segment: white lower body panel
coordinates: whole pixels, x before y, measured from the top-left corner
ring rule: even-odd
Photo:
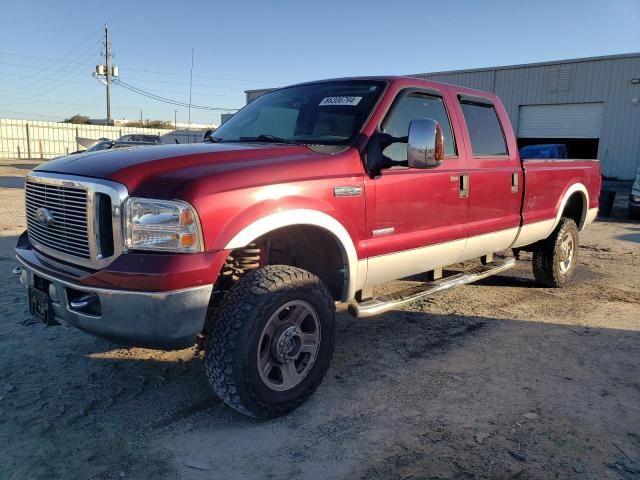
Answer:
[[[365,286],[367,288],[389,281],[425,272],[449,265],[479,257],[509,248],[516,238],[519,228],[514,228],[430,246],[369,258]]]
[[[532,244],[549,236],[557,224],[557,219],[550,219],[522,226],[463,239],[370,258],[366,260],[360,261],[359,270],[362,274],[366,267],[366,279],[363,283],[359,282],[359,288],[369,288],[382,283],[425,272],[456,263],[469,260],[510,248],[516,248]],[[587,211],[585,220],[582,228],[594,221],[598,212],[598,208],[592,208]]]
[[[583,226],[582,228],[594,222],[597,216],[599,208],[590,208],[592,209],[588,209]]]

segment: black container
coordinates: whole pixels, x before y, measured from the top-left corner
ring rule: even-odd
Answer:
[[[615,200],[616,192],[611,190],[602,190],[599,197],[599,216],[604,217],[610,217],[612,214]]]

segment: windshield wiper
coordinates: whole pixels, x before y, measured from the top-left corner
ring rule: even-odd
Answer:
[[[287,139],[268,134],[261,134],[254,137],[240,137],[239,140],[244,141],[250,142],[252,141],[274,143],[279,143],[297,145],[305,145],[304,143],[289,139]]]

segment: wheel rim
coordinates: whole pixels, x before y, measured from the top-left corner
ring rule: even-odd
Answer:
[[[566,233],[562,239],[560,246],[560,255],[559,264],[560,272],[563,274],[567,273],[571,268],[574,260],[575,252],[575,244],[573,236],[569,233]]]
[[[299,384],[306,376],[314,364],[320,344],[320,325],[317,313],[311,305],[304,301],[296,300],[287,303],[278,309],[268,320],[261,334],[258,345],[257,358],[257,364],[261,379],[269,388],[279,391],[290,390]]]

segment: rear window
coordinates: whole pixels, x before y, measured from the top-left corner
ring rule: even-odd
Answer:
[[[500,156],[507,155],[507,148],[503,132],[496,112],[494,106],[490,104],[478,103],[465,100],[460,101],[462,111],[464,116],[471,142],[472,150],[474,156]]]

